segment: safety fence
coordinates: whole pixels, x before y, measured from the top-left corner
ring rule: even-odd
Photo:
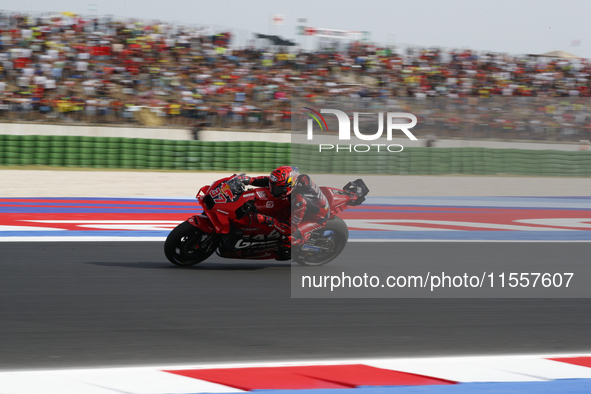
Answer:
[[[591,177],[591,151],[571,151],[473,148],[406,148],[402,152],[374,151],[365,152],[331,151],[318,152],[318,145],[310,145],[249,141],[222,142],[105,137],[27,135],[0,135],[0,166],[51,166],[142,169],[196,170],[207,171],[245,171],[268,172],[278,166],[291,164],[299,166],[302,171],[314,173],[345,173],[411,175],[435,175],[452,174],[493,175],[497,174],[543,176],[568,176]]]

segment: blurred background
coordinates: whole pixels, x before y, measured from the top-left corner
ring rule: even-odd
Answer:
[[[424,1],[398,5],[382,14],[377,4],[352,13],[345,2],[338,7],[321,6],[315,9],[309,1],[296,6],[260,1],[260,8],[239,6],[228,16],[215,7],[174,1],[171,8],[149,3],[144,7],[106,2],[87,5],[63,1],[47,12],[43,3],[21,4],[36,11],[5,10],[0,13],[0,121],[2,125],[0,164],[165,169],[267,171],[279,163],[289,161],[289,152],[282,143],[290,142],[291,120],[305,119],[289,105],[296,98],[317,107],[347,103],[367,111],[361,127],[373,127],[369,114],[382,108],[412,112],[420,119],[415,131],[422,143],[410,147],[533,149],[557,150],[553,164],[562,165],[578,159],[579,167],[550,174],[588,176],[588,169],[580,169],[580,156],[560,155],[562,151],[588,151],[591,127],[587,97],[591,96],[591,66],[584,54],[591,53],[584,39],[589,29],[576,12],[566,15],[550,12],[554,3],[475,2],[469,3],[453,1],[442,4]],[[547,145],[473,143],[481,140],[539,142]],[[571,1],[560,9],[583,10],[585,2]],[[209,158],[214,149],[203,141],[217,142],[216,164]],[[456,173],[456,170],[425,170],[428,174]],[[512,173],[498,166],[492,173]],[[241,9],[248,18],[236,18]],[[257,152],[266,152],[264,160]]]
[[[48,12],[39,12],[46,5],[30,3],[37,11],[3,11],[0,15],[0,120],[5,121],[25,121],[49,123],[128,124],[136,126],[201,127],[244,129],[289,129],[291,98],[303,97],[320,104],[333,98],[377,99],[381,105],[402,97],[488,98],[493,97],[534,97],[555,98],[546,105],[526,104],[510,116],[504,107],[471,103],[480,109],[466,119],[460,119],[463,112],[426,103],[420,111],[423,115],[442,111],[437,128],[442,136],[481,137],[577,141],[587,139],[591,124],[582,100],[560,105],[560,97],[589,97],[590,64],[584,55],[591,53],[583,39],[589,28],[576,23],[580,16],[570,12],[568,18],[547,11],[542,5],[498,3],[449,1],[444,5],[423,1],[394,7],[385,16],[376,11],[380,7],[365,7],[359,14],[335,7],[305,9],[306,2],[295,7],[261,1],[259,10],[247,9],[248,20],[216,12],[216,7],[202,7],[190,18],[183,13],[193,11],[196,5],[179,1],[169,10],[154,2],[154,9],[106,3],[84,5],[63,1],[63,8]],[[585,2],[571,1],[562,9],[581,10]],[[529,116],[535,108],[547,116]],[[318,11],[331,11],[335,16],[318,15]],[[503,29],[489,30],[502,23]],[[474,126],[462,127],[463,120]],[[284,8],[283,14],[271,11]],[[124,12],[128,17],[114,16]],[[169,16],[169,20],[153,18]]]

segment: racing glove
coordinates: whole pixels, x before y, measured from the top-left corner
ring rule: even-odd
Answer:
[[[248,176],[244,175],[242,176],[236,177],[245,185],[250,185],[252,180],[252,178]]]
[[[260,224],[266,225],[270,227],[274,226],[274,220],[272,217],[255,212],[251,212],[251,221]]]
[[[250,216],[251,222],[253,222],[275,228],[281,235],[290,235],[291,232],[291,228],[288,223],[284,223],[270,216],[264,215],[257,212],[251,212]]]

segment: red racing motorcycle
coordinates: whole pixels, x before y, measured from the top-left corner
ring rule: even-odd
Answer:
[[[259,212],[286,222],[290,221],[291,207],[288,199],[278,199],[273,197],[267,188],[247,188],[240,178],[244,173],[217,180],[211,186],[202,186],[196,197],[204,211],[200,214],[194,215],[171,231],[164,244],[165,255],[170,262],[179,266],[192,266],[205,260],[215,252],[221,257],[237,259],[266,259],[289,260],[281,252],[281,235],[271,227],[250,225],[248,220],[240,220],[251,212]],[[336,215],[351,206],[361,205],[369,191],[363,180],[359,179],[349,183],[341,189],[329,187],[320,187],[330,204],[330,217],[325,227],[314,232],[308,242],[298,247],[292,255],[292,259],[300,264],[313,266],[326,264],[336,258],[343,250],[348,240],[349,233],[346,223]]]

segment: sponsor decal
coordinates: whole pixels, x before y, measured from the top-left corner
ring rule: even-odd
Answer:
[[[234,248],[239,249],[256,247],[259,248],[263,248],[276,245],[277,244],[277,240],[258,241],[250,241],[240,240],[235,244]]]
[[[216,188],[209,192],[210,195],[216,203],[222,203],[231,202],[237,199],[239,197],[234,195],[230,187],[227,183],[224,182],[216,187]]]

